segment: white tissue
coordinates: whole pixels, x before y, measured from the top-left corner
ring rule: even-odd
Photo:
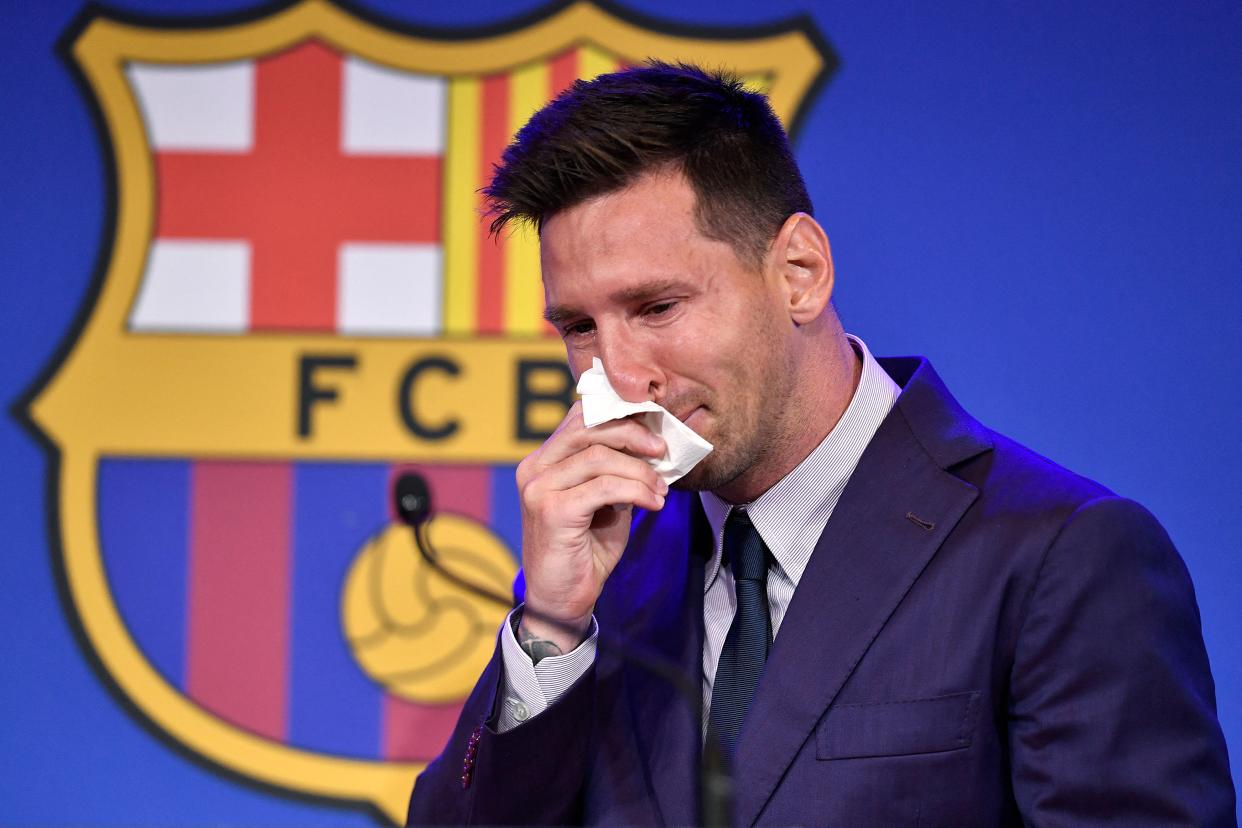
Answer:
[[[588,428],[613,420],[637,414],[642,415],[636,418],[646,427],[664,440],[667,448],[663,458],[645,458],[665,482],[670,485],[685,475],[713,450],[713,446],[661,406],[651,401],[633,403],[623,400],[612,388],[599,358],[594,358],[592,368],[582,374],[577,385],[577,392],[581,395],[584,421]]]

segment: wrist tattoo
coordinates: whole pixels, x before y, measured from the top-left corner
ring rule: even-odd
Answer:
[[[519,645],[528,655],[536,666],[543,659],[550,656],[563,655],[562,649],[552,641],[537,637],[519,626],[517,633],[517,638]]]

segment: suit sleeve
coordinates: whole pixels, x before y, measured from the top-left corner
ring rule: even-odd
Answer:
[[[520,726],[522,722],[539,715],[550,706],[556,703],[564,692],[586,673],[594,662],[599,634],[598,624],[592,616],[590,634],[579,646],[569,653],[545,657],[536,666],[517,642],[514,629],[520,608],[513,611],[501,628],[499,636],[504,678],[501,688],[503,695],[499,708],[497,730],[503,733]],[[520,719],[515,711],[518,705],[524,706],[523,715]]]
[[[522,725],[502,733],[498,731],[498,697],[503,684],[503,661],[499,646],[466,703],[444,750],[418,777],[411,795],[407,825],[560,825],[580,823],[594,700],[594,667],[587,670],[555,703]]]
[[[1163,529],[1148,512],[1130,501],[1107,496],[1078,508],[1047,550],[1028,600],[1017,644],[1010,684],[1009,731],[1014,794],[1025,822],[1030,825],[1236,825],[1234,796],[1224,740],[1216,717],[1214,691],[1193,590],[1187,570]]]

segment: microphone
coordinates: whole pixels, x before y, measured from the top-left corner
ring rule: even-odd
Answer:
[[[415,528],[419,527],[430,518],[433,506],[429,487],[424,477],[414,472],[405,472],[397,479],[393,488],[393,504],[397,517],[405,524]]]
[[[427,536],[427,525],[432,516],[433,504],[429,485],[423,476],[413,471],[404,471],[395,481],[392,494],[395,511],[402,523],[410,526],[419,554],[428,565],[448,580],[468,592],[503,606],[513,607],[512,599],[457,574],[445,566]],[[712,828],[730,825],[732,789],[731,775],[720,743],[712,728],[708,728],[700,769],[700,806],[705,827]],[[682,673],[679,665],[659,653],[646,651],[636,641],[620,638],[614,642],[622,658],[659,676],[673,686],[701,722],[703,717],[701,688]],[[550,625],[569,630],[562,622],[526,608],[525,613]]]
[[[406,471],[401,473],[393,485],[392,498],[393,507],[399,520],[411,528],[416,547],[421,557],[432,569],[463,590],[489,601],[508,606],[512,605],[511,599],[461,576],[445,566],[427,535],[427,527],[433,513],[433,503],[429,484],[421,474],[413,471]]]

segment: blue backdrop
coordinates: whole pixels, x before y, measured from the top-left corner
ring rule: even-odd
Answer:
[[[633,10],[686,24],[763,24],[806,13],[837,50],[842,65],[811,105],[795,145],[822,222],[834,243],[841,317],[878,354],[928,354],[967,409],[994,428],[1146,505],[1163,521],[1186,560],[1196,585],[1226,735],[1238,766],[1242,740],[1242,504],[1241,394],[1230,367],[1242,344],[1242,10],[1235,0],[1190,3],[1054,2],[847,3],[627,0]],[[141,726],[92,671],[58,598],[48,521],[47,457],[13,417],[0,419],[0,586],[0,704],[5,712],[0,734],[0,823],[119,824],[369,824],[369,813],[296,800],[214,772]],[[0,40],[3,67],[0,173],[4,220],[0,228],[0,397],[11,404],[32,384],[68,332],[87,293],[104,238],[105,160],[85,100],[53,46],[84,5],[76,0],[5,5]],[[537,1],[369,2],[362,6],[399,21],[451,26],[495,23],[540,7]],[[192,15],[247,9],[252,2],[134,2],[114,2],[114,9]]]

